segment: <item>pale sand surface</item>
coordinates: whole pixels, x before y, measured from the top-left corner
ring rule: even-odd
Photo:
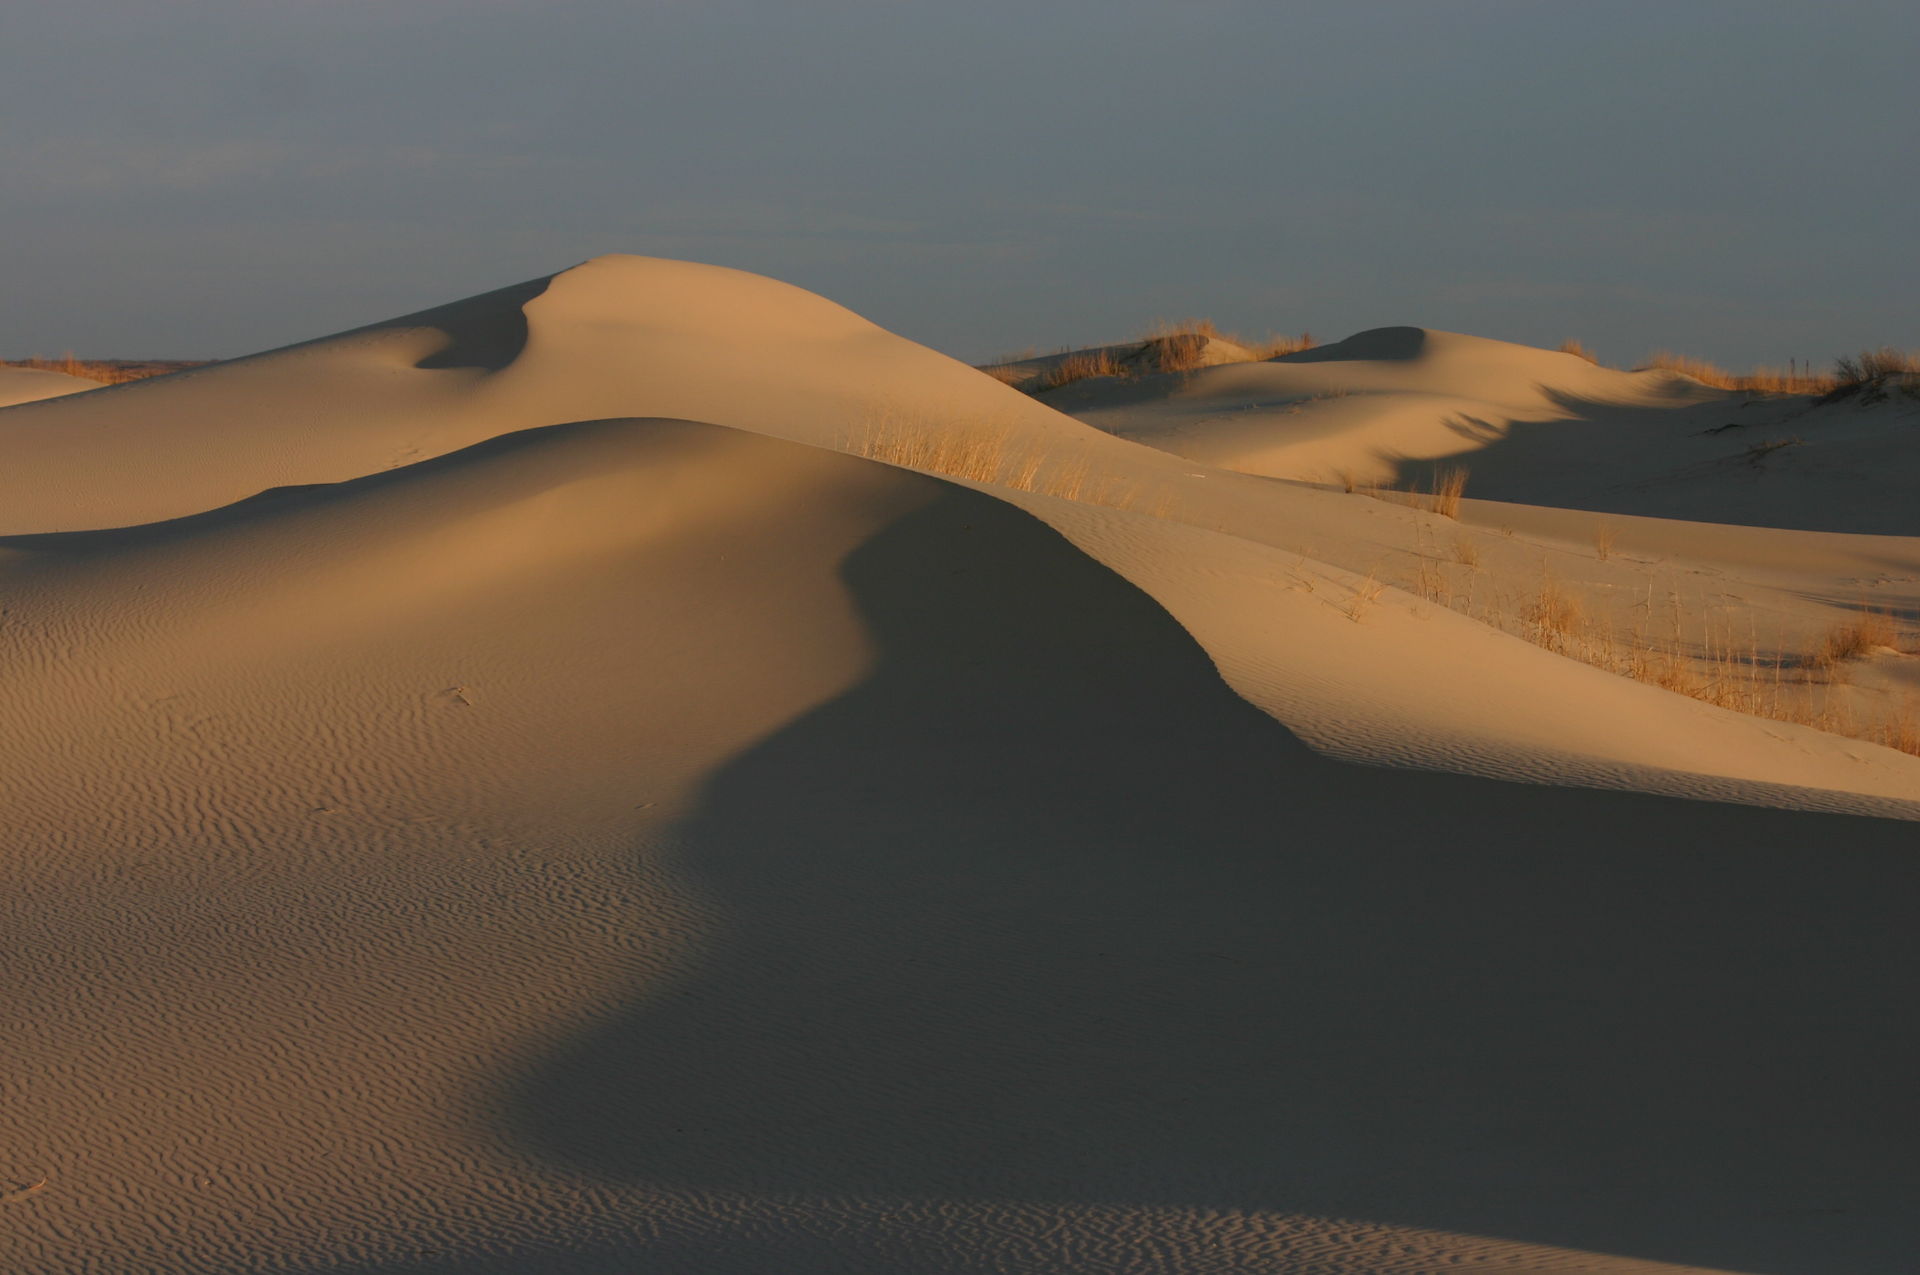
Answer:
[[[1915,1248],[1912,1071],[1920,757],[1703,704],[1574,662],[1394,586],[1353,616],[1354,584],[1406,569],[1441,534],[1483,541],[1479,587],[1521,589],[1543,564],[1629,610],[1642,575],[1664,571],[1680,614],[1728,597],[1812,633],[1857,591],[1913,606],[1920,552],[1909,538],[1743,528],[1697,484],[1686,522],[1621,517],[1617,551],[1601,561],[1545,476],[1448,519],[1359,495],[1224,469],[1155,438],[1118,439],[959,365],[795,288],[710,266],[608,257],[552,278],[295,348],[0,413],[0,772],[6,776],[0,1190],[46,1184],[0,1201],[0,1270],[27,1272],[952,1272],[1905,1271]],[[882,433],[990,441],[1001,475],[951,483],[839,452]],[[1438,369],[1424,393],[1497,395],[1503,353]],[[1693,411],[1708,398],[1683,384],[1643,410]],[[1868,661],[1895,683],[1910,656]]]

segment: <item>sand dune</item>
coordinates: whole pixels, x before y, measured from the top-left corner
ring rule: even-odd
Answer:
[[[58,372],[34,368],[11,367],[0,365],[0,407],[4,407],[43,400],[97,388],[99,383]]]
[[[1910,1055],[1920,757],[1629,683],[1390,584],[1441,532],[1485,543],[1476,579],[1515,588],[1543,561],[1628,608],[1646,559],[1663,554],[1679,609],[1717,589],[1811,629],[1870,571],[1888,601],[1920,586],[1920,550],[1909,540],[1628,519],[1607,558],[1584,551],[1587,513],[1469,501],[1460,519],[1219,466],[1141,422],[1246,376],[1301,390],[1348,361],[1374,366],[1380,394],[1541,410],[1550,389],[1685,414],[1715,392],[1492,343],[1391,329],[1305,359],[1223,366],[1076,420],[1038,401],[795,288],[712,266],[608,257],[544,280],[233,363],[0,411],[0,773],[5,773],[6,1101],[0,1127],[1,1268],[24,1272],[954,1272],[1901,1271],[1913,1252]],[[1427,436],[1404,402],[1311,446]]]
[[[1471,466],[1475,493],[1494,500],[1696,521],[1877,534],[1920,535],[1912,494],[1920,469],[1907,442],[1920,412],[1920,398],[1903,389],[1823,404],[1809,397],[1720,391],[1673,371],[1619,372],[1567,354],[1463,335],[1412,328],[1386,328],[1276,359],[1132,381],[1092,380],[1049,392],[1045,401],[1109,432],[1206,462],[1259,474],[1317,482],[1418,485],[1442,462]]]

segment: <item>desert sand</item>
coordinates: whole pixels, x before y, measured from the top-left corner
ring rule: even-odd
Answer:
[[[97,388],[97,384],[80,377],[53,371],[0,365],[0,407],[32,402]]]
[[[0,589],[5,1103],[0,1103],[0,1269],[25,1275],[284,1271],[334,1275],[693,1272],[1906,1272],[1920,1247],[1913,1134],[1920,756],[1876,743],[1920,686],[1910,626],[1920,607],[1911,398],[1749,400],[1669,372],[1620,373],[1562,354],[1426,329],[1386,328],[1300,353],[1023,392],[788,284],[712,266],[618,255],[417,314],[221,364],[98,390],[0,378]],[[1774,713],[1609,670],[1602,643],[1699,678],[1743,659]],[[1798,656],[1867,607],[1896,633],[1821,671]],[[1472,467],[1457,517],[1401,493],[1440,463]],[[1579,628],[1542,623],[1540,598],[1576,598]]]

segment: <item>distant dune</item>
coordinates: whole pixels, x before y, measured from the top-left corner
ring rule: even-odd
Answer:
[[[0,1105],[0,1270],[54,1273],[986,1272],[1904,1272],[1919,1242],[1911,1134],[1920,758],[1901,735],[1919,692],[1920,543],[1904,386],[1839,402],[1719,391],[1673,371],[1613,372],[1567,354],[1399,327],[1265,359],[1200,345],[1043,389],[1050,364],[988,377],[793,286],[719,267],[620,256],[286,349],[89,392],[54,373],[0,368],[0,811],[7,1101]],[[1431,491],[1447,466],[1465,467],[1465,497]]]
[[[9,406],[46,399],[97,387],[99,383],[54,371],[0,365],[0,406]]]

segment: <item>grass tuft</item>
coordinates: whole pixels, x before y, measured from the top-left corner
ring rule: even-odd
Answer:
[[[1893,647],[1898,639],[1897,629],[1891,616],[1882,611],[1862,607],[1850,621],[1834,626],[1808,654],[1807,663],[1813,667],[1828,671],[1847,661],[1861,658],[1880,648]]]
[[[1595,525],[1594,534],[1594,542],[1597,559],[1605,562],[1610,558],[1617,534],[1616,529],[1610,524],[1602,522]]]
[[[1381,595],[1385,586],[1377,577],[1376,572],[1370,571],[1366,577],[1356,585],[1347,603],[1346,612],[1349,618],[1357,623],[1362,620],[1366,612]]]
[[[1835,362],[1835,379],[1840,387],[1858,386],[1886,377],[1920,373],[1920,352],[1906,352],[1885,345],[1876,349],[1866,350],[1852,356],[1843,356]]]
[[[1549,650],[1564,654],[1576,649],[1585,627],[1585,611],[1579,599],[1566,592],[1548,576],[1543,575],[1540,588],[1533,601],[1525,610],[1524,617],[1529,627],[1531,640]]]
[[[1428,509],[1433,513],[1457,520],[1469,471],[1465,466],[1436,466],[1430,488]]]

